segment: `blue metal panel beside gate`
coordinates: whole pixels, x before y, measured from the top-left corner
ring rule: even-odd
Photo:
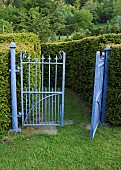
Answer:
[[[105,111],[106,103],[107,87],[108,77],[107,72],[108,74],[108,55],[110,50],[110,46],[108,46],[105,48],[105,52],[102,52],[102,56],[100,51],[97,51],[96,56],[95,72],[94,89],[93,99],[92,112],[91,129],[90,133],[90,137],[92,140],[94,136],[98,126],[101,120],[105,121],[104,119],[105,115]]]
[[[100,51],[97,51],[96,55],[96,59],[95,74],[94,90],[93,100],[92,113],[92,120],[91,129],[90,138],[92,139],[94,136],[97,128],[100,121],[101,106],[102,100],[102,93],[103,83],[104,67],[104,52],[101,56],[100,53]]]

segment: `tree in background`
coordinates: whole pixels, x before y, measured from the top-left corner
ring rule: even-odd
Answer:
[[[39,17],[36,17],[33,21],[31,32],[32,32],[38,35],[41,41],[43,42],[47,42],[52,33],[51,32],[49,21],[48,17],[42,17],[40,13],[38,16]]]
[[[79,32],[79,35],[82,28],[85,33],[85,30],[92,30],[94,24],[98,24],[105,23],[106,27],[102,28],[101,29],[97,31],[96,35],[98,35],[98,33],[103,33],[111,31],[111,32],[115,29],[112,29],[113,25],[115,24],[116,29],[120,28],[121,4],[121,0],[0,0],[0,19],[2,19],[10,24],[12,24],[13,30],[15,32],[33,32],[37,34],[43,42],[50,40],[51,36],[60,35],[69,35],[74,33],[75,32]],[[107,21],[109,21],[109,25],[111,25],[111,30],[107,29],[108,23],[107,25]],[[1,27],[2,31],[3,27]],[[93,31],[94,33],[94,28]]]
[[[64,29],[66,33],[67,34],[71,34],[75,32],[76,30],[76,32],[80,32],[81,29],[91,29],[93,26],[92,19],[93,21],[93,16],[90,12],[89,10],[84,9],[78,10],[76,7],[72,6],[71,7],[67,6],[66,6],[64,11],[65,21],[65,29]]]
[[[93,19],[93,15],[91,14],[89,10],[81,9],[83,10],[77,11],[76,11],[74,15],[73,21],[74,25],[73,23],[73,29],[77,31],[79,31],[81,28],[86,29],[91,29],[93,26],[93,22],[92,24]]]
[[[3,8],[4,6],[4,4],[2,0],[0,0],[0,8]]]
[[[13,31],[13,29],[12,24],[7,21],[6,21],[2,19],[0,19],[0,34],[5,33],[12,33]]]
[[[101,0],[102,1],[98,0],[96,1],[88,1],[88,2],[84,4],[83,8],[87,9],[93,14],[94,22],[95,23],[106,23],[108,19],[109,20],[112,19],[114,15],[115,3],[117,2],[114,0],[103,0],[105,1]]]
[[[14,7],[19,7],[17,8],[21,7],[21,6],[23,2],[23,0],[2,0],[2,3],[6,6],[10,6],[10,5]]]
[[[90,12],[93,16],[93,21],[95,24],[98,23],[99,19],[99,15],[97,9],[98,3],[96,2],[87,1],[89,2],[85,3],[83,7],[81,8],[84,9],[91,11]]]

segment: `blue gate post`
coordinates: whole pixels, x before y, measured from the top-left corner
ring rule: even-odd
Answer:
[[[102,103],[102,107],[101,111],[102,109],[101,122],[103,124],[105,124],[106,110],[106,100],[107,94],[108,80],[108,56],[111,49],[111,48],[112,47],[108,46],[104,49],[105,51],[105,59],[104,74],[104,79],[103,90]]]
[[[10,68],[11,76],[11,96],[12,112],[12,130],[9,130],[13,132],[18,132],[22,131],[18,128],[18,122],[17,107],[17,101],[16,86],[16,72],[15,57],[15,52],[16,46],[14,42],[12,42],[12,44],[11,42],[9,46],[10,50],[10,62],[11,70]]]
[[[64,100],[65,86],[65,67],[66,57],[66,53],[63,51],[61,51],[59,52],[62,58],[63,62],[63,69],[62,82],[62,111],[60,108],[61,116],[61,123],[60,121],[62,127],[64,124]]]

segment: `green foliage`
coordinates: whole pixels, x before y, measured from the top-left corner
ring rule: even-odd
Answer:
[[[2,2],[5,6],[9,6],[18,7],[19,8],[22,4],[23,0],[2,0]]]
[[[82,39],[83,38],[87,36],[83,33],[77,32],[75,33],[73,33],[71,39],[76,40]]]
[[[38,58],[40,53],[40,43],[37,36],[33,34],[28,34],[22,33],[20,34],[14,34],[0,35],[0,75],[0,134],[4,130],[8,129],[11,123],[11,107],[10,82],[10,71],[9,73],[10,65],[10,61],[9,50],[8,45],[9,47],[10,42],[14,41],[15,42],[17,46],[16,53],[16,62],[18,66],[19,64],[19,60],[20,54],[19,54],[21,50],[26,50],[32,57],[36,56],[36,58]],[[18,100],[20,103],[20,76],[18,72],[17,74],[17,88]],[[25,79],[25,74],[24,77]]]
[[[42,17],[40,13],[36,18],[33,19],[33,23],[32,26],[33,24],[31,31],[36,34],[37,34],[41,41],[43,42],[47,42],[49,37],[51,36],[51,31],[48,17]]]
[[[92,102],[93,94],[94,75],[95,61],[96,50],[103,50],[107,43],[108,44],[120,44],[121,42],[121,34],[110,34],[106,35],[101,35],[103,36],[85,38],[81,40],[60,43],[42,44],[42,54],[49,55],[50,53],[53,57],[58,51],[63,50],[65,51],[67,55],[66,64],[66,87],[69,87],[68,86],[72,88],[80,94],[84,100],[89,102],[91,106]],[[109,71],[109,80],[108,95],[109,97],[107,107],[107,120],[116,125],[117,124],[121,124],[121,112],[120,97],[121,93],[119,93],[120,86],[121,82],[121,75],[120,67],[121,53],[116,47],[112,47],[116,50],[116,54],[119,53],[117,57],[111,57],[110,55],[111,60],[113,58],[113,65],[110,65],[110,67],[114,67]],[[117,73],[116,75],[118,68],[120,72],[117,80],[116,81],[117,75]],[[116,84],[114,89],[113,86],[112,88],[112,83]],[[113,49],[111,54],[115,55],[114,54]],[[115,89],[118,89],[117,92]],[[116,96],[116,101],[115,99]]]
[[[8,127],[10,123],[10,91],[9,87],[10,89],[9,80],[10,82],[9,73],[9,53],[6,49],[6,52],[3,47],[0,51],[0,132],[8,128]]]
[[[112,28],[114,28],[114,30],[112,31],[116,32],[116,31],[121,32],[121,14],[119,17],[119,15],[115,17],[111,20]],[[116,29],[117,30],[115,30],[115,29]]]
[[[32,1],[28,0],[24,1],[19,0],[19,2],[15,1],[7,1],[7,0],[3,2],[5,6],[1,8],[0,9],[0,19],[3,19],[11,24],[13,28],[13,32],[32,32],[36,34],[40,37],[42,43],[43,42],[48,41],[51,39],[51,35],[55,34],[59,34],[64,35],[73,33],[74,31],[78,31],[82,28],[85,29],[89,29],[94,25],[92,24],[93,16],[89,10],[76,8],[75,6],[70,6],[65,3],[64,0],[50,0],[44,1],[40,0],[40,1],[36,0]]]
[[[111,122],[113,124],[121,124],[121,46],[112,46],[112,49],[109,56],[109,79],[108,88],[107,105],[107,120]]]
[[[116,17],[117,18],[113,19],[109,22],[108,20],[106,24],[99,24],[95,25],[95,27],[91,29],[91,34],[92,36],[97,35],[111,33],[117,33],[115,34],[121,33],[121,29],[119,25],[119,23],[117,23],[116,19],[118,18]]]
[[[12,33],[13,31],[12,23],[11,25],[9,22],[2,19],[0,19],[0,34],[5,33]]]
[[[77,11],[75,12],[73,21],[74,25],[74,30],[78,31],[82,28],[86,29],[90,28],[89,29],[93,27],[92,21],[93,19],[93,15],[89,12],[91,11],[83,9],[79,11]]]
[[[92,13],[93,17],[93,22],[96,23],[97,23],[98,19],[99,21],[99,16],[97,10],[98,3],[97,2],[93,2],[89,1],[81,8],[86,9],[87,9]]]
[[[94,23],[105,23],[116,15],[115,11],[114,13],[116,7],[116,3],[118,3],[114,0],[107,0],[103,1],[88,1],[88,2],[84,4],[83,8],[90,10],[90,11],[93,15],[94,19]]]
[[[120,0],[80,0],[26,0],[0,0],[0,19],[4,19],[7,22],[6,25],[10,22],[9,26],[10,28],[10,24],[13,28],[13,32],[32,32],[40,36],[41,42],[45,42],[45,41],[49,42],[51,39],[51,35],[53,36],[54,34],[59,35],[57,34],[64,35],[68,34],[70,35],[75,32],[79,32],[81,28],[82,29],[88,29],[91,31],[92,27],[93,29],[94,24],[101,23],[107,23],[107,21],[115,20],[115,24],[117,24],[118,24],[121,29],[120,17],[121,15],[121,4]],[[104,30],[97,30],[97,34],[91,34],[94,35],[108,33],[112,32],[116,33],[115,29],[111,29],[105,30],[105,28],[102,29]],[[113,26],[114,24],[112,24],[112,28]]]

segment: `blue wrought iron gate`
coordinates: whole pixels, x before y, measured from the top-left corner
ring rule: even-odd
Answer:
[[[49,125],[60,126],[64,124],[64,99],[65,77],[65,65],[66,55],[64,51],[60,51],[58,56],[57,56],[53,59],[49,56],[50,57],[46,58],[42,55],[41,61],[38,61],[38,59],[31,59],[30,55],[26,56],[26,51],[22,51],[20,52],[20,56],[21,88],[21,96],[22,122],[23,126],[36,126]]]
[[[92,112],[92,117],[91,126],[90,137],[92,140],[94,136],[98,126],[100,122],[104,123],[105,111],[106,102],[107,90],[107,85],[108,71],[107,73],[108,67],[108,55],[110,50],[110,46],[108,46],[105,48],[105,52],[102,52],[102,56],[100,51],[97,51],[96,56],[95,72],[94,89],[93,99]]]
[[[26,51],[21,51],[20,56],[20,68],[15,66],[15,52],[16,46],[13,41],[9,46],[10,47],[11,67],[10,71],[11,73],[11,88],[12,110],[12,131],[16,132],[20,132],[22,130],[18,126],[18,116],[22,117],[22,126],[32,126],[51,125],[60,126],[64,124],[64,99],[65,77],[65,65],[66,55],[64,51],[60,51],[58,56],[53,59],[49,56],[46,60],[43,55],[40,62],[35,57],[34,61],[29,55],[26,57]],[[91,139],[94,137],[95,133],[100,121],[103,125],[105,122],[105,114],[106,102],[108,78],[108,55],[110,50],[111,50],[110,46],[107,46],[101,56],[100,51],[98,51],[96,55],[95,77],[94,86],[93,104],[92,111],[92,117],[90,137]],[[22,111],[17,114],[17,104],[16,81],[16,72],[20,72],[21,74],[21,109]]]

